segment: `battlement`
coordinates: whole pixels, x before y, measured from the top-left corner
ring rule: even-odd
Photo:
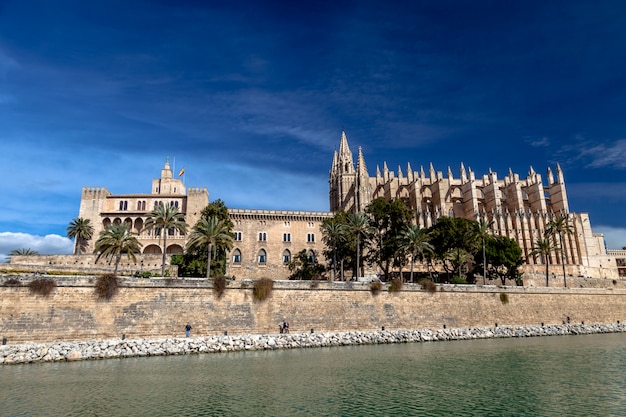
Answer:
[[[111,195],[110,191],[104,187],[82,187],[82,199],[96,199],[105,198]]]

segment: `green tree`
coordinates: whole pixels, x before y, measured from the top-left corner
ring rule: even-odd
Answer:
[[[377,198],[368,205],[365,211],[369,216],[370,220],[370,225],[372,230],[371,237],[372,242],[371,249],[368,254],[368,260],[370,264],[375,264],[383,271],[385,280],[389,281],[391,267],[395,264],[400,266],[403,262],[403,252],[398,237],[411,223],[412,214],[410,210],[401,199],[396,199],[389,201],[382,198]]]
[[[480,242],[476,232],[477,226],[475,221],[463,218],[440,217],[434,225],[429,229],[430,241],[434,249],[434,258],[442,262],[445,270],[449,273],[453,272],[455,268],[450,270],[448,261],[450,256],[450,251],[456,249],[462,249],[473,257],[478,251],[480,246]]]
[[[481,218],[476,224],[475,222],[476,229],[475,231],[477,236],[480,238],[482,245],[482,254],[483,276],[483,285],[487,284],[486,283],[487,258],[486,257],[486,239],[489,235],[490,230],[494,223],[493,221],[488,221]]]
[[[354,237],[356,245],[356,267],[354,279],[358,279],[360,272],[360,266],[361,242],[365,242],[373,230],[369,223],[369,219],[364,213],[350,213],[347,217],[347,231]]]
[[[525,262],[522,258],[522,250],[516,241],[504,236],[488,236],[486,240],[486,251],[489,262],[487,266],[489,276],[499,278],[504,286],[506,283],[506,279],[511,279],[515,281],[517,285],[520,285],[521,275],[519,268]]]
[[[549,222],[546,232],[548,236],[555,238],[558,236],[559,242],[559,248],[561,256],[561,262],[563,273],[564,287],[567,287],[566,275],[565,266],[565,253],[563,243],[563,235],[570,235],[574,233],[573,227],[570,223],[569,217],[565,214],[559,214]]]
[[[549,237],[545,237],[541,238],[537,238],[535,243],[530,254],[534,256],[539,255],[542,261],[546,266],[546,287],[550,286],[549,285],[549,258],[551,253],[557,250],[553,243],[553,240]]]
[[[289,278],[291,280],[312,280],[320,277],[323,273],[325,269],[324,266],[316,262],[316,255],[313,251],[313,257],[309,256],[306,249],[303,249],[294,256],[292,260],[288,264],[288,269],[292,272]]]
[[[163,234],[163,243],[161,276],[165,276],[165,271],[167,247],[167,235],[176,231],[177,231],[183,234],[186,233],[188,225],[185,223],[184,214],[176,207],[172,205],[162,204],[158,204],[149,214],[144,226],[144,230],[154,230],[155,235]]]
[[[187,250],[193,250],[202,247],[207,247],[207,267],[206,278],[210,277],[211,260],[212,256],[213,248],[223,248],[228,249],[232,248],[233,242],[233,237],[224,221],[214,217],[205,218],[201,217],[194,227],[187,244]]]
[[[109,265],[114,258],[115,260],[114,276],[116,276],[118,268],[122,255],[126,255],[136,263],[136,254],[141,252],[141,246],[134,234],[130,232],[126,223],[109,225],[105,230],[101,232],[99,237],[95,244],[94,253],[97,253],[96,262],[102,257],[108,260]]]
[[[94,229],[91,224],[90,219],[85,219],[80,217],[72,220],[69,224],[66,230],[67,236],[71,239],[75,239],[74,244],[74,255],[78,254],[83,253],[87,245],[87,242],[93,237]]]
[[[408,252],[411,258],[410,275],[410,282],[413,283],[414,264],[415,260],[423,261],[426,255],[432,254],[434,248],[429,242],[429,237],[427,231],[419,226],[411,224],[400,234],[400,248]]]
[[[322,222],[321,229],[323,237],[322,239],[327,247],[331,248],[332,254],[333,281],[337,279],[337,248],[341,241],[345,239],[346,227],[344,223],[343,224],[338,216],[334,216],[331,218],[326,219]]]

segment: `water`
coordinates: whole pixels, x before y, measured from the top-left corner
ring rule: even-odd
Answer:
[[[410,416],[589,416],[626,416],[626,334],[574,336],[447,342],[215,354],[7,366],[0,367],[0,416]]]

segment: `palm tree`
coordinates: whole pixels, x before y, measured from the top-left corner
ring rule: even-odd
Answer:
[[[458,247],[448,250],[445,255],[445,259],[449,261],[452,265],[452,270],[458,269],[458,276],[461,281],[462,278],[462,267],[470,262],[473,258],[472,254],[463,248]]]
[[[493,224],[494,224],[493,220],[487,221],[482,218],[478,222],[476,228],[476,235],[481,239],[482,243],[483,267],[483,285],[486,285],[486,239]]]
[[[83,253],[87,245],[87,241],[91,239],[95,230],[91,224],[90,219],[85,219],[80,217],[72,220],[69,224],[66,230],[68,238],[75,239],[74,246],[74,255],[78,254]]]
[[[415,259],[423,260],[424,256],[427,254],[432,254],[434,250],[433,245],[429,243],[429,237],[427,231],[418,225],[411,224],[407,229],[403,231],[400,237],[401,240],[400,247],[411,255],[411,259],[410,282],[413,283],[414,263]]]
[[[9,256],[35,256],[40,254],[36,251],[29,248],[22,248],[20,249],[15,249],[10,251]]]
[[[187,245],[187,250],[193,250],[208,245],[207,266],[206,278],[210,278],[210,270],[213,246],[220,248],[231,249],[233,245],[233,237],[229,231],[228,225],[222,220],[220,220],[216,217],[202,217],[194,226]]]
[[[549,285],[549,257],[551,253],[557,249],[553,244],[552,238],[545,236],[547,237],[541,238],[537,238],[534,246],[530,254],[533,255],[539,255],[546,266],[546,287],[550,286]]]
[[[163,233],[163,244],[162,267],[161,276],[165,276],[165,270],[167,246],[166,244],[168,232],[178,231],[181,233],[186,233],[187,227],[184,217],[184,213],[179,212],[178,208],[172,205],[162,204],[158,204],[149,214],[144,226],[144,230],[155,230],[155,234]]]
[[[547,236],[556,237],[557,234],[559,238],[559,242],[561,257],[561,262],[563,270],[564,287],[567,287],[565,265],[565,256],[563,242],[563,234],[569,235],[574,233],[573,229],[570,223],[568,215],[559,214],[549,222],[546,232]]]
[[[356,277],[354,277],[358,279],[359,273],[360,247],[361,237],[365,238],[368,236],[372,229],[369,223],[369,218],[365,214],[361,213],[349,213],[348,216],[348,222],[347,229],[350,233],[354,235],[356,239]]]
[[[336,280],[337,274],[337,244],[340,239],[342,239],[345,233],[345,225],[341,224],[337,218],[332,218],[327,221],[323,222],[321,228],[323,235],[324,243],[328,246],[332,247],[333,255],[333,280]]]
[[[136,263],[136,258],[135,254],[141,252],[141,246],[134,234],[130,232],[126,223],[109,225],[105,230],[101,232],[99,237],[95,244],[94,253],[98,253],[96,263],[103,256],[110,262],[114,257],[115,263],[114,276],[116,276],[119,263],[123,254],[125,254]]]

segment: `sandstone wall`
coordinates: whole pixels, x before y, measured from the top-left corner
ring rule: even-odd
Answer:
[[[622,288],[577,288],[573,289],[528,287],[462,286],[442,285],[435,294],[424,291],[417,286],[406,285],[401,292],[390,293],[385,289],[377,295],[372,294],[367,283],[339,283],[321,282],[314,289],[310,282],[277,282],[269,300],[258,302],[253,300],[252,283],[239,281],[230,284],[221,298],[217,297],[204,280],[126,280],[117,295],[109,301],[100,301],[95,297],[92,278],[56,278],[58,286],[49,297],[31,294],[24,284],[33,278],[19,277],[23,285],[6,285],[8,277],[0,278],[0,336],[10,343],[100,339],[117,337],[140,338],[184,336],[184,325],[188,322],[193,326],[192,335],[243,334],[277,333],[279,323],[285,319],[289,321],[292,332],[372,330],[414,329],[452,327],[520,325],[561,324],[569,318],[572,323],[613,323],[626,320],[626,290]]]

